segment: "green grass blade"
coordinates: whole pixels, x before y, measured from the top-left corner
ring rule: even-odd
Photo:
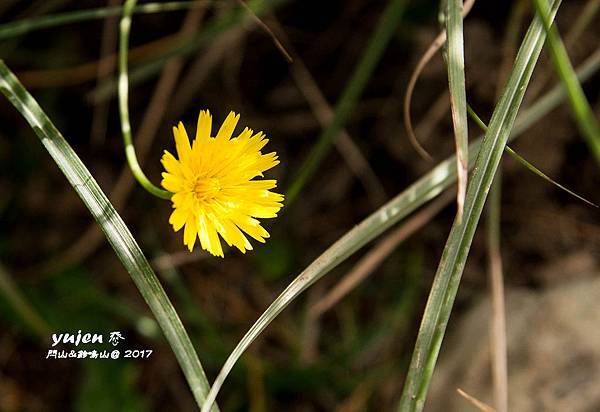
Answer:
[[[545,30],[540,20],[535,17],[522,43],[509,78],[492,116],[488,130],[484,137],[467,190],[463,220],[454,222],[439,264],[422,320],[401,399],[398,407],[399,411],[419,411],[423,409],[431,377],[434,369],[471,244],[484,204],[528,84],[545,40]],[[561,0],[554,0],[551,15],[553,19]]]
[[[541,17],[548,36],[548,44],[552,60],[556,70],[564,85],[568,93],[569,102],[577,124],[598,164],[600,165],[600,127],[579,82],[571,64],[565,47],[555,26],[552,26],[552,22],[549,15],[548,4],[546,0],[534,0],[538,15]]]
[[[504,150],[512,157],[533,173],[564,191],[574,197],[593,207],[599,208],[597,205],[574,192],[567,188],[548,176],[507,145],[506,145]],[[485,133],[487,131],[488,127],[472,108],[469,104],[468,107],[468,112],[471,117]]]
[[[200,362],[180,319],[138,245],[123,221],[100,188],[93,177],[68,143],[52,123],[35,100],[26,90],[6,65],[0,59],[0,90],[27,121],[77,193],[83,201],[103,231],[118,257],[128,272],[155,316],[180,365],[198,404],[204,400],[209,386]]]
[[[364,89],[373,73],[401,19],[407,2],[406,0],[391,0],[384,11],[360,61],[357,65],[346,87],[336,105],[334,111],[334,115],[328,126],[323,130],[297,175],[294,178],[286,195],[286,203],[288,207],[296,198],[304,186],[313,175],[329,151],[335,138],[348,120]]]
[[[462,0],[447,0],[447,8],[446,29],[448,38],[447,47],[447,66],[451,107],[456,147],[456,153],[458,176],[457,204],[458,208],[457,215],[458,222],[462,220],[463,209],[466,191],[468,175],[468,140],[467,107],[465,83],[464,50],[463,27],[463,20],[461,14]]]
[[[2,264],[0,264],[0,294],[10,305],[16,314],[18,314],[29,328],[40,340],[45,341],[48,339],[51,332],[49,326],[25,297],[19,289],[10,275]]]
[[[456,158],[451,156],[380,208],[343,236],[324,252],[304,270],[299,274],[258,319],[239,342],[226,361],[217,378],[220,387],[235,364],[250,345],[271,322],[297,297],[305,290],[358,250],[377,237],[386,230],[399,222],[415,210],[437,196],[450,186],[456,182]],[[565,91],[559,84],[520,115],[511,132],[510,139],[514,139],[552,110],[565,98]],[[578,73],[582,81],[588,79],[600,69],[600,50],[591,57],[583,64]],[[469,145],[470,153],[477,153],[481,144],[481,137]],[[469,161],[469,168],[474,167],[475,161]]]
[[[524,130],[528,128],[533,124],[538,121],[556,106],[567,94],[563,85],[559,84],[530,107],[526,109],[527,115],[519,116],[513,130],[513,134],[519,134]],[[581,64],[576,73],[580,82],[586,81],[597,71],[600,66],[600,47]]]
[[[100,19],[121,14],[123,10],[123,6],[115,6],[70,12],[37,17],[25,19],[7,23],[0,25],[0,40],[26,34],[36,30],[97,19]],[[135,7],[133,13],[147,14],[183,10],[201,6],[207,1],[172,1],[174,2],[157,3],[148,3]]]
[[[574,197],[591,206],[598,208],[598,205],[597,205],[574,192],[559,183],[545,174],[508,146],[506,146],[505,151],[520,163],[533,173]]]

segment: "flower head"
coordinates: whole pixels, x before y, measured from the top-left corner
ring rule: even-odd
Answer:
[[[162,173],[162,187],[173,193],[172,200],[174,210],[169,220],[176,232],[184,227],[183,242],[191,252],[198,237],[201,247],[214,255],[224,257],[219,234],[229,246],[233,245],[243,252],[253,249],[245,234],[263,243],[269,235],[256,218],[274,218],[282,207],[283,195],[269,191],[276,187],[276,180],[253,180],[257,177],[263,177],[263,172],[276,166],[279,162],[275,152],[264,154],[260,152],[268,141],[262,132],[255,133],[247,127],[237,137],[231,138],[240,116],[232,112],[226,118],[215,137],[211,137],[212,118],[208,111],[201,111],[198,120],[196,136],[191,145],[186,130],[181,122],[173,129],[178,159],[166,150],[161,160],[166,172]]]

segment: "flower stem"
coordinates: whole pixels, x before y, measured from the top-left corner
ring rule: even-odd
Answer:
[[[142,170],[136,155],[132,139],[131,127],[129,118],[128,101],[128,70],[127,65],[128,45],[131,22],[131,17],[137,0],[127,0],[124,7],[123,16],[120,23],[119,56],[118,64],[119,74],[118,90],[119,100],[119,110],[121,122],[121,126],[127,161],[130,168],[134,176],[141,186],[154,196],[164,199],[170,199],[173,194],[156,186],[149,180]]]

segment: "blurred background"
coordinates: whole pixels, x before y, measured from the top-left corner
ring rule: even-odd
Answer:
[[[272,237],[245,255],[230,249],[223,260],[197,250],[189,254],[168,223],[171,203],[154,198],[133,182],[125,163],[114,83],[119,17],[67,24],[0,40],[0,54],[80,156],[125,221],[158,274],[190,334],[211,383],[230,351],[261,313],[295,276],[339,237],[454,151],[445,66],[439,53],[424,70],[413,95],[412,113],[417,135],[435,162],[422,159],[409,142],[402,118],[403,97],[412,70],[439,31],[437,0],[409,1],[401,21],[333,149],[295,201],[278,218],[264,222]],[[80,200],[19,113],[2,97],[0,109],[0,411],[114,411],[195,410],[195,403],[176,361],[141,296]],[[276,1],[259,17],[295,60],[290,64],[267,30],[237,1],[200,2],[193,9],[134,15],[130,43],[130,110],[136,148],[149,178],[159,183],[162,151],[174,149],[171,127],[180,120],[192,131],[200,109],[210,109],[217,124],[232,110],[241,113],[240,125],[264,131],[270,139],[267,149],[278,152],[282,163],[268,174],[285,194],[327,123],[328,113],[339,101],[386,7],[384,1]],[[396,409],[429,288],[455,213],[453,188],[411,220],[413,227],[394,228],[343,263],[286,309],[252,346],[227,381],[218,399],[222,411],[379,411]],[[509,157],[503,161],[501,235],[507,302],[511,410],[596,410],[600,407],[599,212],[539,178]],[[475,237],[432,388],[429,410],[468,410],[473,407],[456,393],[456,387],[491,403],[489,344],[489,287],[484,225]],[[468,102],[488,121],[513,56],[532,17],[530,1],[477,2],[464,23]],[[537,167],[572,190],[599,203],[600,173],[565,103],[523,134],[512,146]],[[108,360],[45,359],[52,333],[122,331],[129,347],[154,350],[150,359]],[[593,10],[591,20],[566,43],[575,67],[599,47],[598,1],[569,0],[558,10],[558,28],[567,40],[574,21]],[[119,5],[118,0],[3,0],[0,4],[0,24],[44,15]],[[559,81],[544,51],[523,105],[528,106]],[[600,112],[600,77],[596,74],[583,87],[596,113]],[[348,274],[364,280],[350,288]],[[475,124],[469,124],[472,139],[480,134]],[[380,257],[364,262],[366,252]]]

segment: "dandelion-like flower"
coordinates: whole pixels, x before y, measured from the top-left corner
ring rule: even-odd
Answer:
[[[279,161],[275,153],[262,154],[261,150],[268,141],[262,131],[255,134],[247,127],[237,137],[231,138],[240,116],[232,112],[226,118],[215,137],[211,137],[212,119],[209,111],[201,111],[198,120],[196,136],[191,146],[186,130],[181,122],[173,129],[178,159],[166,150],[161,160],[166,172],[162,173],[162,187],[173,193],[172,200],[174,210],[169,220],[176,232],[184,227],[183,241],[191,252],[198,237],[201,247],[214,255],[224,257],[219,234],[229,246],[235,245],[242,253],[253,248],[245,234],[263,243],[269,235],[256,218],[274,218],[282,207],[283,195],[269,191],[276,187],[276,180],[252,180],[257,177],[263,177],[263,172],[277,165]]]

